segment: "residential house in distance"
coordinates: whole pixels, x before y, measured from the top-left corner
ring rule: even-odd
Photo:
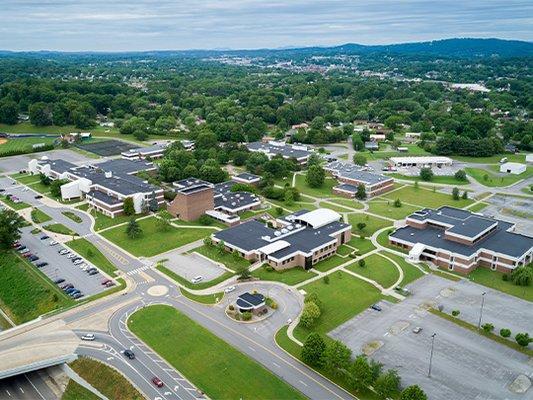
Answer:
[[[335,254],[339,246],[349,241],[351,237],[351,225],[343,223],[341,215],[333,210],[321,208],[312,211],[300,210],[283,218],[275,219],[273,227],[254,219],[212,234],[212,238],[215,243],[223,242],[227,251],[235,251],[248,260],[265,262],[277,270],[282,270],[297,267],[310,269],[318,262]]]
[[[378,151],[379,149],[379,143],[376,141],[372,140],[364,143],[365,149],[371,151]]]
[[[480,215],[466,210],[444,206],[436,210],[430,209],[423,209],[408,216],[405,221],[407,225],[398,229],[388,236],[391,244],[409,250],[409,259],[415,262],[420,261],[430,261],[439,267],[463,274],[467,274],[480,266],[505,273],[509,273],[519,266],[531,263],[533,256],[533,238],[525,235],[514,233],[514,224]]]
[[[310,157],[314,152],[309,146],[297,144],[287,144],[282,141],[274,141],[272,140],[267,143],[257,142],[252,142],[247,144],[247,147],[250,152],[260,152],[265,154],[270,159],[277,155],[281,155],[284,159],[295,159],[299,165],[306,165]]]
[[[78,198],[85,198],[90,206],[102,213],[113,218],[123,213],[124,200],[130,196],[133,200],[135,213],[141,213],[151,202],[156,201],[159,206],[164,205],[163,190],[134,175],[142,171],[150,172],[156,170],[155,164],[144,161],[135,161],[122,159],[110,160],[102,163],[79,166],[59,159],[54,161],[44,157],[39,160],[35,159],[28,162],[28,171],[33,174],[38,174],[42,173],[53,180],[64,179],[70,181],[61,186],[62,200],[68,200]]]
[[[333,187],[333,193],[345,197],[354,198],[359,185],[364,185],[367,197],[373,197],[393,189],[394,179],[384,175],[366,171],[361,167],[351,163],[335,161],[326,165],[324,169],[329,172],[339,181],[339,185]]]

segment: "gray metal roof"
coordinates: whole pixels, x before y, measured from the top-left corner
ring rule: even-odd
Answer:
[[[338,189],[346,191],[353,193],[356,193],[357,191],[357,186],[349,184],[342,184],[335,186],[334,189]]]
[[[246,172],[236,175],[237,178],[251,182],[252,182],[262,178],[261,177],[257,175]]]
[[[256,142],[252,142],[247,144],[248,149],[252,150],[261,151],[271,154],[275,155],[279,154],[287,158],[294,158],[298,159],[308,157],[313,153],[307,150],[298,149],[294,149],[292,145],[287,145],[283,146],[273,145],[268,143]]]
[[[325,170],[330,171],[339,178],[354,180],[356,180],[368,185],[372,185],[383,182],[392,180],[392,178],[384,175],[365,171],[363,171],[361,167],[352,163],[341,162],[339,161],[335,161],[327,164],[326,163]]]
[[[256,203],[260,202],[259,198],[253,193],[238,191],[240,192],[234,192],[229,191],[214,196],[214,200],[215,210],[221,208],[227,211],[233,212],[243,207],[250,207]]]
[[[77,165],[71,163],[63,160],[61,159],[54,159],[52,160],[39,160],[39,164],[49,164],[52,171],[53,171],[60,174],[70,170],[77,167]]]
[[[113,205],[117,204],[122,203],[122,201],[114,197],[108,195],[100,191],[94,190],[89,192],[88,191],[87,195],[105,203],[109,205]]]

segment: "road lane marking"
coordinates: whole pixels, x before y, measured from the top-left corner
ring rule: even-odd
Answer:
[[[299,380],[300,383],[307,387],[309,386],[301,380]]]

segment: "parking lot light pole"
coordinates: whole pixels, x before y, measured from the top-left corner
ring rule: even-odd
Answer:
[[[434,346],[434,342],[436,334],[437,333],[433,333],[431,336],[432,340],[431,342],[430,359],[429,364],[428,377],[430,378],[431,376],[432,362]]]
[[[482,316],[484,304],[484,300],[486,293],[487,292],[484,292],[481,294],[482,298],[480,312],[478,324],[478,329],[480,329],[481,328]]]

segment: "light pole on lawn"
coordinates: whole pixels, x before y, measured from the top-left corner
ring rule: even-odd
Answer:
[[[434,342],[436,334],[437,333],[433,333],[431,336],[432,340],[431,342],[430,357],[429,364],[428,377],[430,378],[431,376],[432,362],[434,346]]]
[[[484,304],[484,300],[485,298],[486,292],[484,292],[481,294],[482,298],[480,310],[480,312],[478,324],[478,329],[482,328],[481,327],[482,317]]]

